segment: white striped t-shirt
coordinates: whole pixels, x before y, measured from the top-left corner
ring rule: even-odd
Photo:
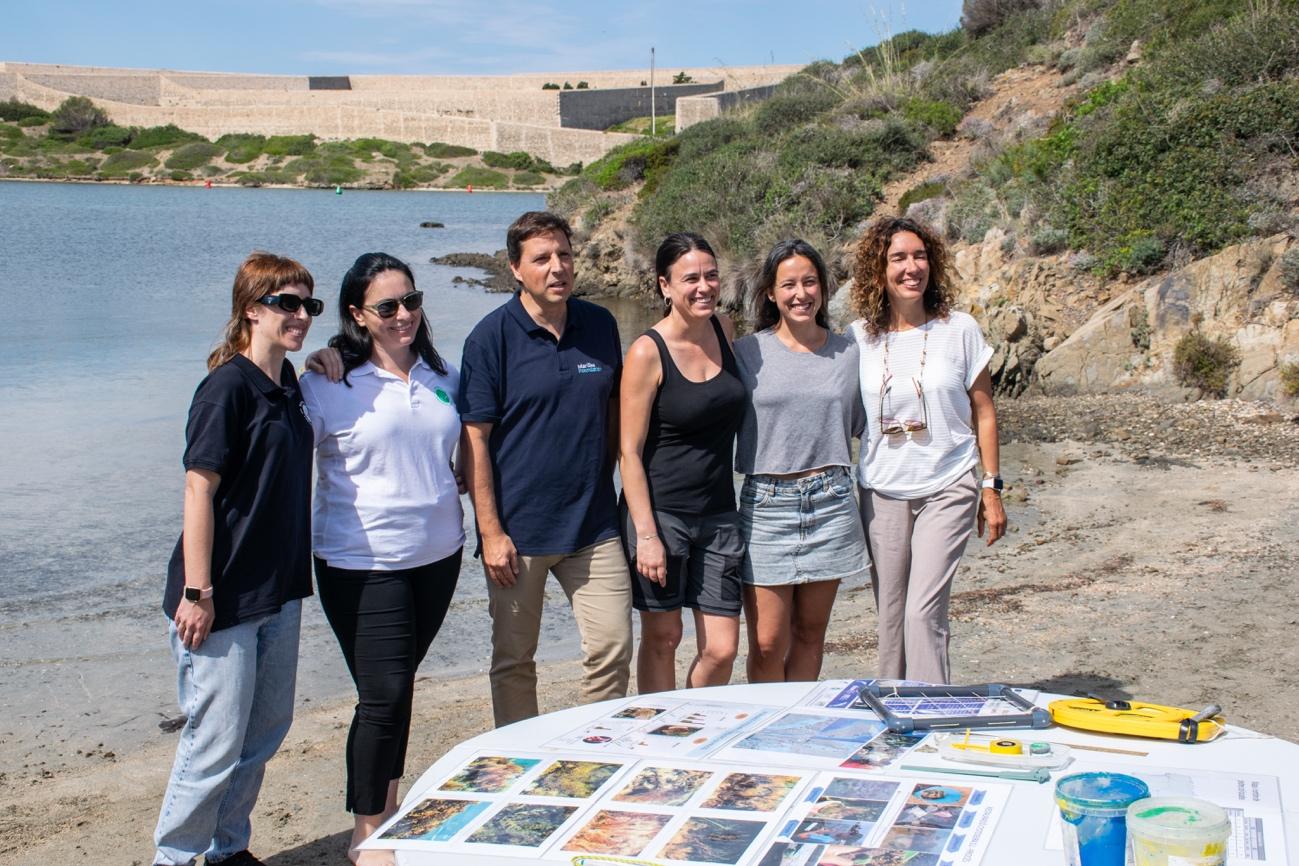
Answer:
[[[860,382],[867,423],[858,468],[859,485],[895,499],[913,499],[931,495],[949,486],[978,463],[976,436],[971,424],[970,389],[993,355],[975,319],[964,312],[953,312],[945,319],[933,319],[921,327],[869,337],[859,319],[849,328],[860,348]],[[927,419],[927,429],[915,433],[883,435],[880,420],[882,415],[900,419]],[[885,390],[881,414],[881,392],[884,381],[885,340],[888,344],[889,389]],[[914,382],[919,380],[923,386],[923,403],[918,399]],[[926,352],[922,377],[920,367],[922,349]]]

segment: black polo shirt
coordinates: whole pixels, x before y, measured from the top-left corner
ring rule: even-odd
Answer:
[[[186,469],[206,469],[221,476],[214,500],[214,535],[211,570],[215,616],[213,631],[277,612],[284,603],[311,595],[310,491],[313,443],[312,429],[291,363],[285,360],[278,386],[249,359],[239,355],[211,372],[198,386],[189,413],[183,462]],[[184,586],[183,533],[169,563],[163,610],[174,619]]]
[[[618,535],[613,480],[613,457],[608,448],[609,401],[617,392],[622,359],[617,325],[609,311],[589,302],[569,298],[565,329],[560,341],[531,318],[516,295],[477,324],[465,342],[457,404],[463,421],[493,423],[489,443],[498,513],[503,527],[521,555],[567,554]]]

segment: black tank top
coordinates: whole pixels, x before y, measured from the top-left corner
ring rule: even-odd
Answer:
[[[662,336],[652,328],[646,332],[658,347],[662,368],[662,380],[653,403],[642,457],[648,479],[652,505],[656,510],[707,515],[732,511],[736,509],[732,472],[734,438],[742,419],[747,393],[739,377],[737,364],[717,317],[710,318],[721,350],[722,370],[705,382],[694,382],[684,377],[673,361]]]

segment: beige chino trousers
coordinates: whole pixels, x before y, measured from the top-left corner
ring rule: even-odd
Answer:
[[[631,613],[631,581],[620,541],[616,537],[565,555],[520,556],[520,572],[513,587],[501,587],[488,579],[489,610],[492,621],[492,661],[489,675],[496,727],[538,715],[536,666],[534,657],[538,644],[547,575],[553,573],[569,600],[581,638],[583,662],[582,703],[588,703],[626,696],[632,655]]]
[[[918,499],[895,499],[861,488],[860,502],[872,561],[872,587],[878,611],[879,678],[906,679],[941,684],[950,683],[948,610],[953,579],[975,521],[980,493],[973,469],[941,491]]]

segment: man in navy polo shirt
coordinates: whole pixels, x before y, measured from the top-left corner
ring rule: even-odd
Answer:
[[[570,227],[563,218],[547,212],[527,212],[513,223],[507,232],[507,259],[522,291],[478,323],[465,342],[458,405],[463,423],[466,478],[475,511],[493,626],[490,676],[495,720],[498,726],[537,715],[535,651],[537,647],[547,574],[553,573],[569,598],[581,637],[584,671],[581,700],[588,703],[626,695],[632,647],[630,618],[631,582],[620,544],[612,478],[621,350],[615,319],[601,307],[571,297],[574,271]]]

